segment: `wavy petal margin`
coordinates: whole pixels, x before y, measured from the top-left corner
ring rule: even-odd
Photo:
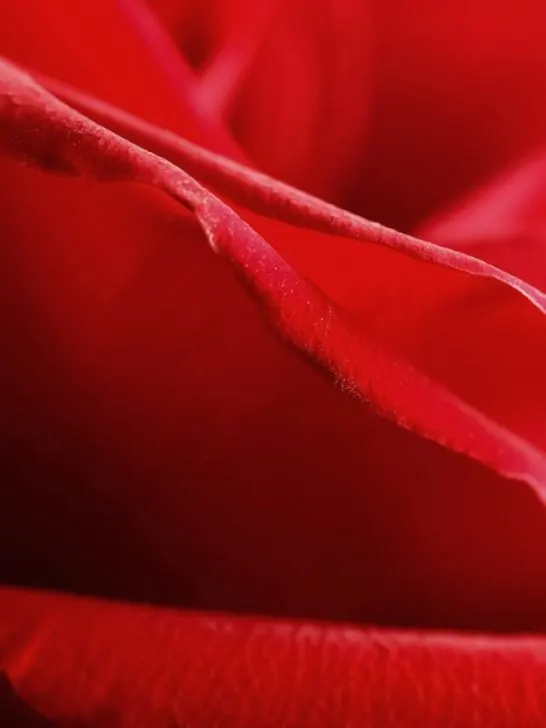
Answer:
[[[288,726],[394,728],[413,725],[488,728],[540,726],[545,714],[546,641],[542,637],[511,638],[366,629],[317,623],[280,622],[209,614],[182,613],[171,610],[71,598],[52,594],[4,589],[0,591],[0,660],[18,698],[55,725],[126,728],[140,723],[161,728],[173,725],[232,728],[284,728]]]
[[[494,423],[404,362],[381,350],[330,301],[308,280],[300,275],[258,234],[227,205],[173,163],[131,143],[89,120],[43,91],[27,75],[8,67],[8,85],[3,95],[3,143],[11,153],[28,154],[37,141],[46,150],[49,168],[64,170],[67,164],[80,174],[106,181],[140,181],[161,189],[195,213],[215,252],[228,258],[253,289],[284,336],[336,374],[377,411],[406,428],[475,459],[507,477],[529,482],[542,500],[546,474],[546,456],[518,436]],[[529,286],[478,260],[385,229],[345,213],[336,215],[336,209],[297,192],[288,208],[302,226],[305,215],[321,229],[359,237],[364,241],[393,248],[399,253],[485,279],[523,294],[529,303],[544,311],[544,295]],[[292,189],[226,163],[227,172],[220,169],[220,159],[204,152],[205,165],[231,182],[235,171],[238,185],[251,179],[251,193],[272,202],[273,211],[283,210]],[[182,150],[195,152],[196,148],[184,144]],[[41,134],[36,141],[35,130],[38,124]]]

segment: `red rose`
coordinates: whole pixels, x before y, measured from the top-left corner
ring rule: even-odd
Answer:
[[[541,726],[546,719],[546,511],[546,317],[543,237],[546,232],[543,83],[546,79],[543,0],[499,0],[493,5],[450,2],[359,1],[227,2],[21,0],[0,7],[0,220],[2,504],[0,514],[0,712],[11,725],[123,728],[130,726],[252,727]],[[355,215],[354,211],[398,228],[402,233]],[[287,181],[330,201],[326,202],[285,185]]]

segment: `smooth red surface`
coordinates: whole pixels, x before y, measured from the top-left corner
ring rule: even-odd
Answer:
[[[383,158],[393,175],[391,215],[402,221],[396,188],[408,163],[417,176],[405,189],[430,214],[417,239],[372,223],[218,155],[218,151],[268,169],[253,139],[272,155],[279,175],[337,199],[366,185],[351,168],[366,143],[381,149],[372,118],[380,106],[356,102],[354,72],[363,76],[365,44],[382,17],[362,4],[339,3],[320,54],[284,38],[298,26],[294,17],[281,32],[275,2],[238,23],[242,5],[168,6],[156,18],[144,3],[83,3],[81,15],[62,2],[50,7],[51,33],[41,27],[41,5],[26,0],[12,9],[1,7],[0,51],[14,59],[0,62],[0,341],[2,349],[0,581],[22,587],[0,591],[0,708],[15,719],[73,726],[255,726],[415,725],[536,726],[546,715],[541,693],[546,605],[545,434],[546,296],[541,267],[543,159],[539,156],[449,208],[429,210],[436,171],[399,153],[399,165]],[[266,87],[276,109],[275,55],[266,39],[293,53],[294,87],[285,89],[291,116],[274,118],[253,94]],[[511,156],[495,137],[484,143],[484,168],[467,158],[467,183]],[[173,607],[169,610],[32,592],[30,586]],[[338,110],[354,104],[332,127],[312,106],[322,94]],[[510,3],[504,2],[486,48],[496,49]],[[532,144],[533,113],[525,136],[511,116],[518,151]],[[317,43],[327,11],[302,24]],[[310,85],[322,64],[331,68],[331,85]],[[509,46],[513,67],[534,47],[531,33],[528,48]],[[299,125],[314,130],[302,144],[288,137]],[[176,49],[197,28],[186,62]],[[463,184],[456,174],[445,181],[445,199]],[[137,73],[116,63],[117,52],[139,64]],[[259,25],[265,35],[259,48],[245,44]],[[210,610],[263,616],[206,616]],[[535,637],[485,636],[524,630]],[[92,52],[95,36],[104,40],[103,54]],[[307,17],[303,1],[288,11]],[[84,27],[84,48],[73,47]],[[429,8],[430,23],[444,27]]]

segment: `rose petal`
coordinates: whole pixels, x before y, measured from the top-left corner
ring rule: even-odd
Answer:
[[[360,0],[338,2],[334,0],[302,0],[292,3],[278,5],[262,44],[257,52],[231,110],[232,124],[236,135],[258,167],[277,177],[318,195],[337,201],[342,200],[348,187],[359,171],[357,162],[367,141],[367,123],[370,111],[370,86],[373,82],[372,42],[369,4]]]
[[[251,155],[265,171],[398,229],[410,230],[441,207],[545,141],[545,107],[542,94],[546,76],[546,52],[542,29],[546,23],[546,7],[543,0],[505,0],[477,3],[466,0],[420,0],[408,4],[405,0],[297,0],[279,4],[269,23],[250,34],[261,43],[243,66],[241,93],[231,97],[233,128]],[[255,47],[241,42],[241,27],[268,3],[245,0],[198,0],[174,5],[168,0],[151,0],[184,51],[198,57],[198,66],[216,54],[216,68],[222,69],[221,49]]]
[[[301,273],[347,311],[375,342],[396,356],[402,357],[488,416],[546,450],[546,433],[543,414],[546,410],[546,389],[543,384],[546,351],[542,336],[546,296],[528,284],[480,262],[370,223],[254,172],[227,161],[73,91],[52,86],[53,91],[109,127],[179,165],[223,196]],[[529,308],[518,292],[536,305]],[[385,383],[373,389],[384,391]]]
[[[0,7],[0,53],[41,73],[56,76],[161,125],[174,130],[211,148],[242,160],[246,158],[217,116],[206,114],[199,102],[195,76],[147,7],[143,0],[127,0],[116,2],[108,0],[82,0],[77,3],[66,0],[20,0],[20,2],[3,3]]]
[[[542,90],[546,82],[546,50],[542,30],[546,24],[546,4],[541,0],[500,0],[480,2],[469,0],[419,0],[409,3],[404,0],[373,0],[371,37],[374,43],[370,61],[373,73],[373,93],[368,97],[370,110],[365,154],[354,159],[362,174],[345,205],[372,219],[408,232],[441,207],[485,181],[488,176],[545,143],[546,111]]]
[[[542,637],[510,638],[374,630],[318,624],[280,622],[188,613],[5,589],[0,592],[0,664],[11,679],[16,690],[31,707],[65,726],[123,728],[139,724],[160,727],[173,725],[281,728],[289,726],[339,728],[352,724],[376,728],[447,725],[480,728],[527,728],[540,725],[546,711],[546,699],[543,687],[546,676],[546,642]]]
[[[204,607],[381,621],[525,628],[544,624],[546,547],[543,499],[545,460],[533,447],[459,400],[389,351],[363,315],[326,296],[231,210],[180,169],[114,135],[54,99],[14,68],[4,65],[0,140],[7,151],[30,162],[26,168],[6,159],[2,237],[4,243],[2,336],[10,355],[5,361],[2,424],[6,455],[0,553],[11,555],[0,576],[7,580]],[[340,245],[339,267],[347,272],[356,264],[345,252],[354,249],[365,282],[371,286],[381,250],[405,287],[413,280],[430,295],[423,305],[463,299],[476,289],[507,297],[516,317],[532,322],[529,338],[545,336],[539,294],[475,261],[378,228],[293,192],[292,217],[368,238],[368,243],[271,223],[271,240],[286,255],[298,256],[312,234],[324,266],[328,264],[326,241]],[[259,187],[276,210],[285,206],[287,190],[235,168],[251,199]],[[42,174],[35,165],[54,171],[74,171],[80,180]],[[201,151],[203,168],[211,172],[209,156]],[[478,318],[474,312],[463,319],[470,328]],[[348,385],[366,401],[346,396]],[[333,387],[331,373],[338,374],[342,387]],[[116,180],[124,184],[106,185],[92,180]],[[304,275],[310,260],[301,258]]]
[[[489,185],[480,188],[451,209],[441,212],[423,225],[422,235],[443,245],[480,258],[528,282],[546,292],[546,209],[544,202],[546,191],[546,157],[543,153],[494,178]]]
[[[298,0],[289,4],[271,0],[218,0],[186,3],[184,16],[175,15],[165,0],[154,0],[154,4],[180,45],[182,52],[199,58],[201,97],[209,108],[224,114],[242,145],[258,167],[279,178],[331,199],[340,200],[358,171],[355,161],[361,153],[366,139],[371,69],[370,4],[361,0]]]
[[[4,674],[0,672],[0,713],[2,716],[2,725],[6,728],[54,728],[53,724],[29,706],[14,690],[9,680]]]

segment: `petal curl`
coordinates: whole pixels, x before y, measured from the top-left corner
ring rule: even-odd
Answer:
[[[441,211],[424,223],[421,229],[421,235],[442,245],[482,259],[546,292],[546,208],[544,201],[546,194],[546,155],[542,152],[493,177],[491,181],[446,210]]]
[[[77,3],[66,0],[55,0],[45,3],[40,0],[23,0],[15,3],[1,3],[0,8],[0,54],[44,74],[50,74],[158,124],[240,160],[248,159],[220,119],[208,113],[198,99],[198,83],[193,72],[149,9],[145,0],[82,0]]]
[[[9,157],[23,158],[26,167],[6,158],[2,219],[5,262],[3,335],[11,355],[5,363],[3,429],[7,458],[1,547],[12,558],[1,578],[132,598],[225,609],[386,622],[524,628],[543,624],[546,593],[541,577],[546,564],[543,455],[517,432],[501,426],[416,368],[374,328],[365,306],[373,301],[381,314],[385,300],[375,278],[382,255],[397,278],[399,300],[413,284],[426,293],[423,303],[427,317],[438,302],[456,302],[483,290],[487,294],[480,315],[489,315],[489,302],[505,296],[518,320],[530,322],[529,345],[545,336],[540,294],[484,264],[374,226],[213,157],[213,172],[253,200],[261,189],[262,205],[279,212],[292,194],[287,215],[299,217],[298,227],[219,200],[182,169],[118,136],[55,99],[7,64],[4,68],[0,140]],[[334,256],[347,280],[358,261],[363,299],[337,300],[340,279],[325,276]],[[211,174],[211,156],[183,145],[170,151],[190,150],[187,164]],[[37,168],[77,175],[77,179],[45,174]],[[463,321],[476,327],[475,311]]]
[[[0,663],[23,700],[57,725],[82,728],[129,728],[140,723],[162,728],[173,725],[232,728],[289,728],[343,728],[350,725],[380,728],[451,725],[455,728],[528,728],[541,725],[545,714],[546,643],[543,637],[513,638],[383,630],[189,613],[5,589],[0,591]]]

